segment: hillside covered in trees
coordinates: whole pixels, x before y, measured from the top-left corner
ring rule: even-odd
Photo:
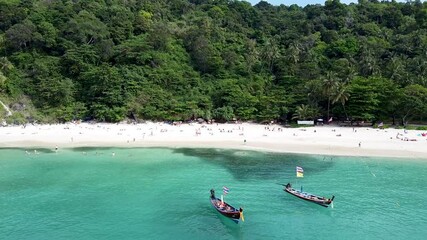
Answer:
[[[361,0],[356,4],[345,5],[338,0],[327,0],[324,5],[292,6],[274,6],[262,1],[253,7],[246,1],[228,0],[0,0],[0,99],[14,114],[6,117],[6,110],[0,109],[0,117],[15,123],[31,121],[62,122],[77,119],[91,119],[99,121],[117,122],[126,119],[169,121],[203,118],[207,120],[226,121],[233,119],[245,121],[289,121],[296,119],[328,118],[373,121],[392,121],[397,124],[427,120],[427,3],[418,0],[399,3],[393,1]]]

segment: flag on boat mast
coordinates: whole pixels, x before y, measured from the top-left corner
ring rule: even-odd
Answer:
[[[223,186],[223,194],[225,195],[229,193],[229,189],[227,187]]]
[[[297,166],[296,169],[296,176],[299,177],[303,177],[303,172],[304,172],[302,167]]]

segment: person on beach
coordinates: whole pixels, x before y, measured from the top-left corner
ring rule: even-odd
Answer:
[[[361,147],[361,142],[359,142],[359,147]]]

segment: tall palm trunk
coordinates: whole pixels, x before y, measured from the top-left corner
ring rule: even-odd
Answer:
[[[328,102],[328,112],[327,117],[328,115],[328,124],[329,122],[329,109],[331,105],[331,96],[329,93]]]

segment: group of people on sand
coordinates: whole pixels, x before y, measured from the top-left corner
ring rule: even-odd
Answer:
[[[403,141],[417,141],[417,139],[411,139],[407,137],[403,137],[403,135],[404,134],[397,133],[396,138],[397,139],[399,139]],[[400,137],[401,135],[402,137]]]

